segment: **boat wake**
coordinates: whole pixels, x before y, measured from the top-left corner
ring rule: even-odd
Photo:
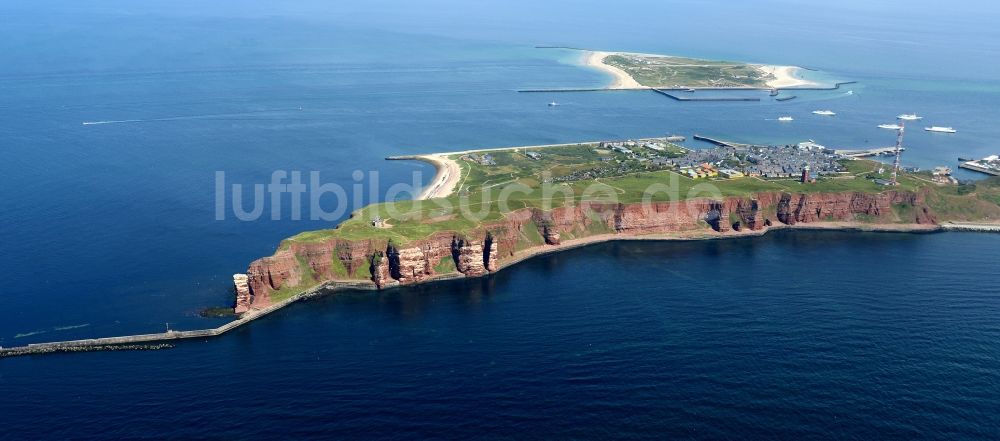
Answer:
[[[111,120],[91,121],[84,121],[81,125],[88,126],[97,125],[118,124],[175,121],[220,118],[225,117],[231,117],[257,115],[267,113],[294,111],[303,111],[302,107],[294,108],[272,109],[246,112],[231,113],[209,114],[197,115],[142,119]]]
[[[119,120],[97,121],[91,121],[83,122],[82,125],[93,125],[114,124],[140,122],[146,121],[148,120],[134,119],[132,120]]]

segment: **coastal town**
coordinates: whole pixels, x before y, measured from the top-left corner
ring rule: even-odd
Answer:
[[[732,179],[746,177],[765,179],[796,179],[802,182],[814,182],[817,178],[842,176],[848,173],[843,161],[855,160],[858,151],[851,150],[850,156],[810,140],[791,145],[757,145],[722,142],[717,146],[709,148],[690,148],[679,145],[686,138],[674,135],[668,137],[613,141],[604,141],[580,145],[589,147],[595,155],[590,167],[579,167],[562,174],[556,174],[546,178],[552,182],[570,182],[611,177],[647,171],[671,170],[691,179]],[[497,152],[489,153],[470,153],[462,155],[458,159],[486,167],[498,166]],[[546,147],[526,151],[512,157],[533,161],[544,161],[548,154]],[[912,173],[918,170],[909,168]]]

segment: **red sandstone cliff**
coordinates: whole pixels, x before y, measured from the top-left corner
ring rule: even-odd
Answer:
[[[648,204],[586,204],[543,212],[536,209],[524,209],[508,213],[504,220],[463,235],[440,231],[428,238],[399,246],[386,241],[372,240],[352,241],[337,239],[316,243],[293,243],[271,256],[252,262],[247,273],[248,292],[237,283],[237,313],[269,305],[271,293],[284,288],[306,288],[306,283],[367,278],[380,288],[402,284],[412,284],[438,275],[435,269],[450,261],[459,272],[467,276],[480,276],[497,270],[501,260],[515,255],[519,241],[526,237],[529,229],[535,229],[548,246],[560,245],[562,237],[585,237],[598,231],[627,236],[636,236],[698,230],[713,230],[720,234],[735,230],[762,230],[770,226],[829,221],[897,222],[934,225],[936,219],[925,203],[923,193],[888,191],[881,193],[831,193],[819,194],[761,193],[752,198],[728,198],[721,200],[692,200]],[[913,207],[911,219],[897,219],[892,207],[903,205]]]

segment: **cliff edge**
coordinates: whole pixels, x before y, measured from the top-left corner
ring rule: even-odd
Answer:
[[[444,276],[483,276],[530,255],[563,247],[567,238],[575,243],[632,238],[710,238],[752,233],[759,234],[770,228],[834,222],[856,225],[931,227],[937,224],[937,218],[927,201],[928,191],[889,191],[878,193],[856,192],[816,193],[762,192],[750,197],[732,197],[715,200],[701,199],[645,204],[619,204],[585,203],[544,211],[528,208],[507,212],[500,221],[485,223],[472,231],[460,232],[439,231],[425,238],[402,244],[383,239],[352,240],[336,238],[314,242],[292,242],[285,244],[274,255],[252,262],[245,275],[235,275],[236,297],[235,312],[241,313],[266,307],[300,292],[329,282],[366,280],[378,288],[412,284]]]

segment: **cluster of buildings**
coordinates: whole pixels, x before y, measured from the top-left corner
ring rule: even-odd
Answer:
[[[932,181],[939,184],[959,184],[956,178],[952,177],[952,170],[948,167],[942,166],[938,166],[933,169],[931,173],[932,175]]]
[[[683,167],[678,171],[683,175],[687,176],[693,179],[704,178],[718,177],[720,174],[719,170],[714,166],[708,163],[704,163],[694,167]]]
[[[639,144],[635,141],[628,140],[630,141],[617,141],[613,142],[611,141],[603,142],[599,143],[598,148],[602,149],[614,151],[622,154],[629,155],[633,155],[634,151],[631,149],[638,147]]]
[[[493,166],[497,164],[492,154],[485,154],[481,155],[473,153],[464,155],[459,158],[466,161],[473,162],[485,166]]]
[[[681,173],[693,177],[710,177],[719,176],[728,178],[746,176],[770,178],[797,178],[809,181],[816,177],[844,172],[844,168],[839,162],[842,158],[831,150],[812,142],[806,142],[793,146],[730,146],[699,150],[692,150],[682,157],[668,161],[680,169]]]
[[[654,155],[664,154],[673,151],[684,151],[688,150],[673,143],[686,140],[683,136],[671,135],[666,137],[649,139],[618,141],[607,141],[599,143],[598,147],[602,149],[614,151],[631,157],[640,156],[637,150],[645,149],[645,153],[651,153]]]
[[[794,146],[749,147],[746,157],[747,166],[743,170],[748,176],[759,176],[767,178],[784,178],[800,176],[804,170],[810,170],[813,176],[820,176],[839,173],[845,171],[839,161],[842,157],[829,150],[810,142]]]
[[[557,182],[587,180],[622,175],[635,172],[663,169],[673,169],[692,179],[755,177],[768,178],[791,178],[813,183],[814,178],[846,172],[840,162],[845,157],[832,150],[810,141],[795,145],[775,146],[751,145],[718,142],[720,146],[708,149],[687,149],[672,143],[667,137],[633,140],[600,142],[597,146],[601,165],[591,169],[574,171],[568,175],[551,178]],[[497,165],[493,155],[471,153],[462,156],[461,159],[486,166]],[[542,152],[527,151],[523,154],[529,159],[537,161],[543,158]],[[1000,171],[1000,160],[996,160],[997,170]],[[608,151],[614,152],[619,155],[607,155]]]

